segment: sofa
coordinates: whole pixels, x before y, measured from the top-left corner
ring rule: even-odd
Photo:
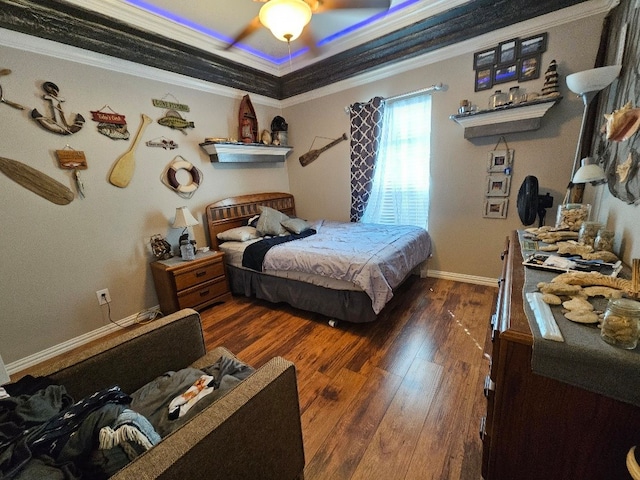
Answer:
[[[171,479],[289,480],[303,479],[304,457],[295,366],[284,358],[276,357],[257,369],[228,392],[110,477],[114,480]],[[63,385],[74,399],[83,398],[107,386],[118,384],[124,392],[133,392],[164,373],[189,367],[203,368],[214,363],[223,355],[237,358],[222,346],[207,352],[199,313],[190,309],[185,309],[132,330],[46,365],[29,372],[35,377],[46,376]]]

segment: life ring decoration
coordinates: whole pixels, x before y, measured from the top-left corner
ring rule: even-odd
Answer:
[[[185,198],[191,198],[202,182],[203,176],[201,171],[191,163],[180,156],[176,156],[168,166],[164,175],[163,176],[163,183],[173,190],[179,195]],[[183,170],[188,172],[191,177],[189,183],[181,183],[178,179],[178,171]]]

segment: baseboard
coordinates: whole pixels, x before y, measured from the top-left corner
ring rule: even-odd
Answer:
[[[428,270],[427,275],[429,277],[474,284],[479,285],[494,287],[498,288],[498,280],[494,278],[482,277],[462,274],[447,272],[438,271],[432,270]]]
[[[111,323],[97,329],[54,346],[6,365],[6,370],[10,375],[16,373],[67,352],[119,330],[123,327],[127,327],[133,324],[141,322],[149,319],[152,312],[159,312],[159,306],[157,305],[138,313],[117,321],[118,325]]]

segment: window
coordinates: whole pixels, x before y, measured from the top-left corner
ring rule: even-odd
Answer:
[[[428,225],[431,116],[431,94],[423,94],[389,102],[385,106],[379,151],[374,174],[371,193],[363,214],[362,222],[389,224],[415,225],[426,229]]]

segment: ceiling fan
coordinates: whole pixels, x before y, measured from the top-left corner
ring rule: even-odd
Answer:
[[[302,40],[311,50],[315,50],[316,46],[312,34],[304,28],[310,21],[313,14],[320,13],[331,10],[368,8],[373,9],[389,9],[392,0],[253,0],[264,4],[260,10],[259,15],[253,18],[249,24],[241,31],[225,49],[229,49],[256,31],[263,26],[269,29],[277,39],[289,43],[302,35]]]

